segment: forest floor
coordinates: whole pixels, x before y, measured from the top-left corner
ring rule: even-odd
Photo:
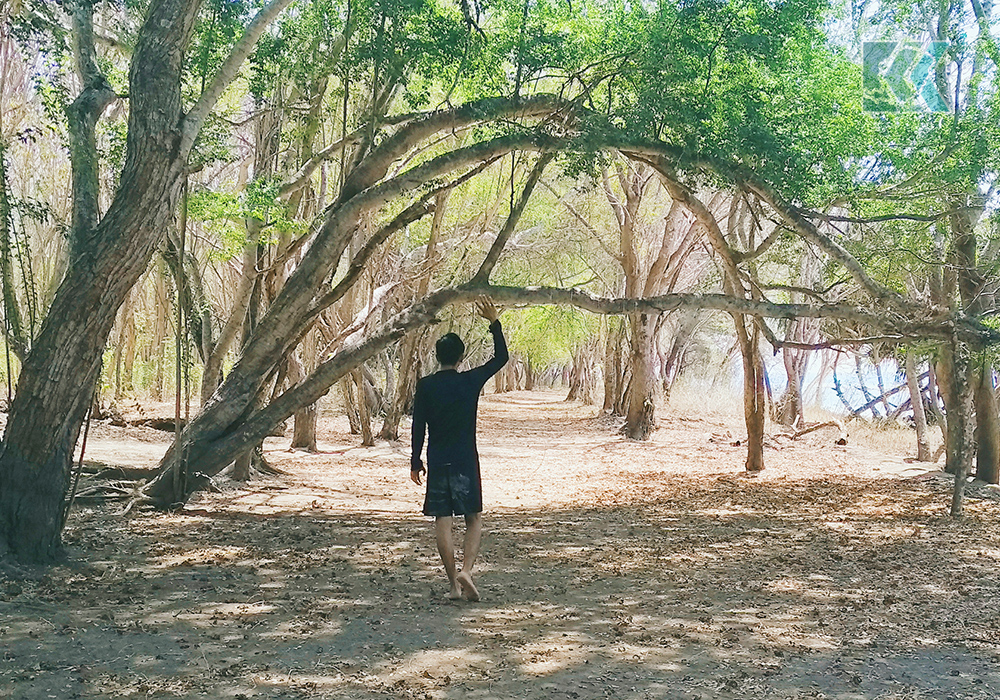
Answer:
[[[593,407],[561,402],[561,393],[521,393],[484,397],[479,414],[486,532],[478,573],[481,602],[449,601],[428,518],[419,515],[422,491],[409,481],[406,442],[361,449],[339,420],[324,422],[318,455],[287,451],[287,441],[269,438],[267,458],[288,474],[239,484],[221,478],[219,492],[200,495],[179,512],[120,515],[122,504],[83,504],[72,514],[66,533],[71,562],[29,575],[0,577],[0,698],[337,698],[548,698],[581,700],[666,698],[993,699],[1000,695],[1000,505],[992,487],[973,487],[965,519],[947,518],[950,481],[930,468],[862,445],[833,446],[836,431],[820,430],[796,440],[770,437],[763,474],[745,475],[739,421],[714,415],[682,417],[663,409],[659,429],[649,443],[625,442]],[[170,434],[100,425],[94,428],[87,452],[121,464],[155,463]]]

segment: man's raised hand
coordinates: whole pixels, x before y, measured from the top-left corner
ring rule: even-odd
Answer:
[[[492,323],[498,319],[499,313],[496,307],[490,298],[484,295],[479,297],[475,302],[476,310],[478,314],[491,323]]]

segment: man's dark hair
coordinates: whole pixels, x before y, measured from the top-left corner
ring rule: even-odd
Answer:
[[[462,358],[465,351],[465,347],[464,343],[459,336],[454,333],[448,333],[440,338],[435,344],[437,358],[440,364],[445,366],[456,365]]]

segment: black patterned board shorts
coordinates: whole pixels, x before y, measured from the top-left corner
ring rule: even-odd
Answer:
[[[434,517],[443,517],[478,513],[482,511],[482,500],[480,484],[468,474],[451,470],[449,465],[441,465],[440,469],[445,472],[447,476],[432,479],[428,476],[427,489],[423,510],[424,515]]]

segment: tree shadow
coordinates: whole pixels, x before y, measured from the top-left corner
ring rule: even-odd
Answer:
[[[672,477],[651,475],[594,506],[486,514],[486,535],[479,579],[483,602],[445,601],[445,584],[427,520],[414,516],[291,512],[269,515],[201,509],[120,520],[101,508],[78,514],[67,538],[87,565],[55,568],[38,581],[0,580],[4,656],[0,671],[0,697],[278,697],[743,698],[994,698],[1000,694],[1000,630],[988,602],[1000,595],[998,507],[990,501],[959,523],[932,513],[940,498],[926,483],[866,481],[767,483],[721,475],[697,486]]]

